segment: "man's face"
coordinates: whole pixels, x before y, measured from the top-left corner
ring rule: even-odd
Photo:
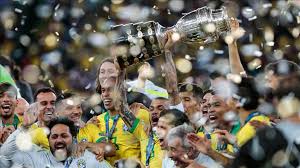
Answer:
[[[208,120],[209,124],[215,124],[220,123],[221,120],[223,120],[223,116],[228,110],[229,112],[229,108],[226,103],[223,99],[213,94],[209,100]]]
[[[60,105],[57,107],[60,109],[56,109],[58,112],[60,116],[66,117],[70,120],[77,124],[79,123],[83,112],[82,111],[80,98],[78,97],[73,97],[63,100],[62,101]]]
[[[23,98],[18,98],[17,101],[17,105],[15,109],[15,113],[20,116],[23,116],[24,115],[24,111],[25,113],[29,107],[29,103]]]
[[[160,117],[158,121],[157,128],[156,132],[158,137],[159,137],[160,145],[162,149],[167,149],[167,142],[166,137],[170,129],[174,127],[174,126],[169,124],[170,122],[174,117],[173,115],[165,115],[167,116]]]
[[[56,95],[52,92],[42,92],[37,95],[36,102],[38,103],[39,113],[39,120],[46,122],[48,122],[53,118],[55,117],[55,109]]]
[[[104,104],[104,107],[108,110],[114,110],[113,95],[113,91],[115,83],[115,81],[114,80],[110,78],[111,79],[107,80],[101,84],[101,98]]]
[[[212,96],[212,94],[210,93],[206,93],[203,97],[202,101],[201,104],[202,102],[201,109],[202,115],[203,117],[207,117],[208,119],[208,110],[209,106],[207,105],[209,105],[209,101]]]
[[[196,97],[194,97],[192,92],[180,92],[180,96],[184,107],[184,109],[186,113],[189,117],[193,115],[195,112],[199,112],[201,107],[200,102],[198,102]]]
[[[49,141],[50,149],[53,155],[55,156],[60,155],[57,153],[62,153],[64,157],[63,159],[59,158],[62,162],[62,160],[67,158],[71,153],[72,147],[72,135],[71,135],[69,127],[63,124],[57,124],[50,130]]]
[[[104,62],[101,66],[99,72],[99,77],[98,75],[99,79],[100,83],[106,82],[104,81],[112,77],[117,77],[118,73],[118,72],[114,64],[110,62]]]
[[[182,140],[178,137],[168,141],[168,156],[173,160],[176,167],[183,168],[187,167],[190,164],[184,160],[187,160],[188,158],[188,152],[187,150],[183,148]]]
[[[149,108],[149,110],[151,114],[151,123],[152,127],[156,127],[158,122],[161,111],[162,111],[169,108],[169,104],[168,100],[160,99],[154,99],[154,101],[153,99]]]
[[[6,91],[0,94],[0,105],[1,105],[0,109],[0,113],[1,117],[7,119],[14,115],[15,108],[17,104],[17,100],[16,95],[13,91]]]

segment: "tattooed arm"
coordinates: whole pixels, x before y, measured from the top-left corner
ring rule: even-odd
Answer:
[[[118,100],[115,102],[117,102],[116,107],[120,109],[116,109],[119,111],[120,111],[120,115],[123,120],[129,129],[130,129],[134,126],[134,122],[136,122],[136,118],[134,114],[131,111],[127,102],[127,98],[126,96],[127,92],[125,84],[126,69],[120,69],[120,68],[117,62],[115,60],[115,64],[118,70],[119,70],[119,74],[116,81],[115,92],[118,96],[117,97]]]

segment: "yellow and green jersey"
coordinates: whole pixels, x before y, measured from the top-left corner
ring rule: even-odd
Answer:
[[[249,114],[246,120],[244,125],[239,131],[236,136],[237,142],[238,147],[240,147],[246,143],[249,140],[254,137],[256,133],[256,129],[248,122],[252,121],[256,121],[255,120],[266,123],[267,125],[271,125],[270,120],[267,116],[263,115],[258,112],[251,112],[253,113]]]
[[[204,127],[200,127],[197,131],[197,135],[201,137],[205,137],[211,141],[211,145],[212,149],[216,151],[221,153],[225,152],[231,154],[235,153],[235,149],[234,149],[233,145],[225,143],[219,136],[221,136],[220,135],[216,133],[209,133],[205,131]],[[240,122],[236,122],[238,123],[234,125],[230,131],[231,134],[236,135],[238,131],[240,128]]]
[[[132,128],[130,130],[119,115],[114,116],[110,116],[108,111],[98,116],[100,132],[101,137],[98,142],[105,141],[109,141],[116,146],[116,155],[112,157],[108,157],[105,159],[113,165],[115,161],[124,158],[135,158],[140,160],[141,156],[141,152],[140,141],[144,138],[145,134],[142,132],[145,132],[144,127],[145,123],[147,123],[143,117],[144,116],[148,116],[149,112],[143,109],[139,109],[135,120]],[[111,133],[110,137],[107,135]]]
[[[162,166],[162,161],[164,154],[162,150],[161,149],[160,144],[158,138],[155,133],[153,133],[148,136],[146,134],[142,135],[145,137],[141,140],[141,159],[142,163],[150,168],[161,168]],[[147,162],[147,158],[148,156],[148,160]],[[148,166],[147,164],[148,162]]]

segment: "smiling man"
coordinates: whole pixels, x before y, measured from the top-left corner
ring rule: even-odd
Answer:
[[[193,133],[194,131],[193,127],[190,126],[186,124],[184,124],[173,128],[169,131],[167,136],[168,146],[168,156],[173,160],[176,167],[179,168],[183,168],[187,167],[194,161],[199,167],[201,166],[217,168],[221,168],[222,166],[217,163],[211,158],[208,156],[200,152],[190,144],[187,140],[187,136],[189,133]]]
[[[37,125],[40,127],[46,126],[49,121],[55,117],[55,104],[57,97],[55,92],[52,88],[48,87],[46,87],[38,89],[34,96],[35,102],[39,103],[38,104],[38,108],[39,112]]]
[[[12,85],[8,83],[3,83],[1,84],[0,85],[0,144],[4,143],[7,138],[17,127],[20,121],[19,120],[17,116],[14,112],[17,105],[17,92],[16,88]]]
[[[10,164],[6,164],[9,168],[13,163],[13,167],[26,167],[39,168],[43,167],[72,168],[83,167],[106,168],[111,166],[105,161],[100,162],[96,160],[95,155],[85,149],[83,156],[76,158],[71,156],[72,151],[74,143],[73,137],[76,136],[76,131],[75,126],[73,122],[65,118],[58,118],[50,121],[48,125],[50,132],[48,136],[50,147],[50,151],[41,149],[35,145],[30,149],[26,151],[21,151],[17,148],[16,143],[18,135],[23,134],[23,137],[27,129],[25,126],[15,132],[3,146],[5,150],[1,150],[1,154],[7,157],[11,162]],[[12,158],[7,156],[13,155]],[[0,165],[5,168],[7,166]]]
[[[4,83],[0,84],[0,118],[0,127],[3,127],[13,125],[16,129],[19,121],[18,118],[14,113],[15,109],[17,105],[17,92],[16,88],[12,85],[8,83]]]

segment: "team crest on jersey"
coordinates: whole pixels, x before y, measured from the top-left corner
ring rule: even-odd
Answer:
[[[79,159],[77,162],[77,167],[80,168],[87,168],[86,165],[86,161],[83,159]]]
[[[123,131],[129,131],[128,126],[127,128],[126,124],[123,124]]]

